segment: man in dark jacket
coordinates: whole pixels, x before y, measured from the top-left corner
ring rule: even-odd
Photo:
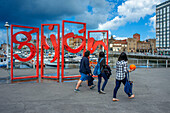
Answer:
[[[79,88],[79,87],[83,81],[87,81],[88,79],[89,74],[91,73],[89,65],[89,59],[88,58],[90,54],[90,51],[86,51],[83,58],[81,59],[80,66],[80,70],[79,71],[81,75],[81,77],[77,84],[75,91],[74,89],[75,92],[80,91]],[[93,87],[95,86],[92,86],[89,88]]]

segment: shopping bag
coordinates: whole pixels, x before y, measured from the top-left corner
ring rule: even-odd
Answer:
[[[126,82],[124,88],[125,93],[128,95],[130,95],[128,94],[132,95],[133,81],[129,81],[129,72],[127,72],[126,77],[127,77]]]

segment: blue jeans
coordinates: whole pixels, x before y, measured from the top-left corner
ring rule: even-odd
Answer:
[[[116,78],[116,85],[113,92],[113,98],[116,98],[116,95],[119,88],[121,84],[121,82],[125,85],[127,77],[126,79],[126,77],[122,80],[117,80]],[[129,98],[131,95],[132,94],[128,94]]]
[[[104,82],[102,87],[102,91],[104,91],[104,89],[108,81],[108,79],[105,73],[100,73],[102,74],[98,75],[98,92],[100,92],[100,87],[102,79],[102,77],[103,77],[105,81]]]

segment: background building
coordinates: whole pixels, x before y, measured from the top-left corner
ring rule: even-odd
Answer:
[[[6,52],[7,50],[7,44],[6,43],[2,43],[4,44],[1,44],[1,49]],[[10,44],[9,45],[8,43],[8,47],[10,53]]]
[[[151,52],[150,49],[150,42],[142,41],[138,41],[137,44],[137,52],[144,53]]]
[[[114,40],[113,39],[112,44],[110,44],[111,51],[112,50],[118,52],[127,51],[127,41],[125,40]]]
[[[110,50],[117,52],[123,52],[123,51],[127,52],[131,52],[136,53],[136,52],[141,53],[150,53],[154,54],[156,51],[156,39],[148,39],[144,41],[140,41],[140,34],[137,34],[137,33],[133,35],[133,38],[129,38],[125,40],[116,40],[111,38],[110,40],[109,38],[109,44]]]
[[[127,52],[136,52],[137,46],[137,38],[128,38],[127,41]]]
[[[70,38],[69,41],[69,46],[74,49],[79,47],[80,46],[82,42],[81,39],[77,38]]]
[[[139,40],[140,42],[140,34],[137,33],[133,35],[133,38],[136,38],[138,42]]]
[[[156,46],[158,49],[158,53],[161,54],[169,54],[170,56],[170,24],[169,26],[170,22],[170,2],[169,0],[156,6]]]

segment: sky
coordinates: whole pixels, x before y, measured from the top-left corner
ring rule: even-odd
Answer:
[[[113,36],[116,39],[121,39],[132,38],[134,33],[139,33],[141,36],[141,40],[145,40],[151,38],[156,38],[155,26],[156,16],[155,17],[156,5],[157,5],[168,0],[0,0],[0,43],[6,42],[6,29],[4,26],[5,22],[8,22],[9,24],[29,26],[34,27],[38,27],[40,28],[42,24],[46,23],[47,24],[53,23],[62,25],[62,20],[67,20],[74,21],[83,22],[87,24],[87,30],[109,30],[109,36]],[[9,33],[10,35],[10,30]]]

